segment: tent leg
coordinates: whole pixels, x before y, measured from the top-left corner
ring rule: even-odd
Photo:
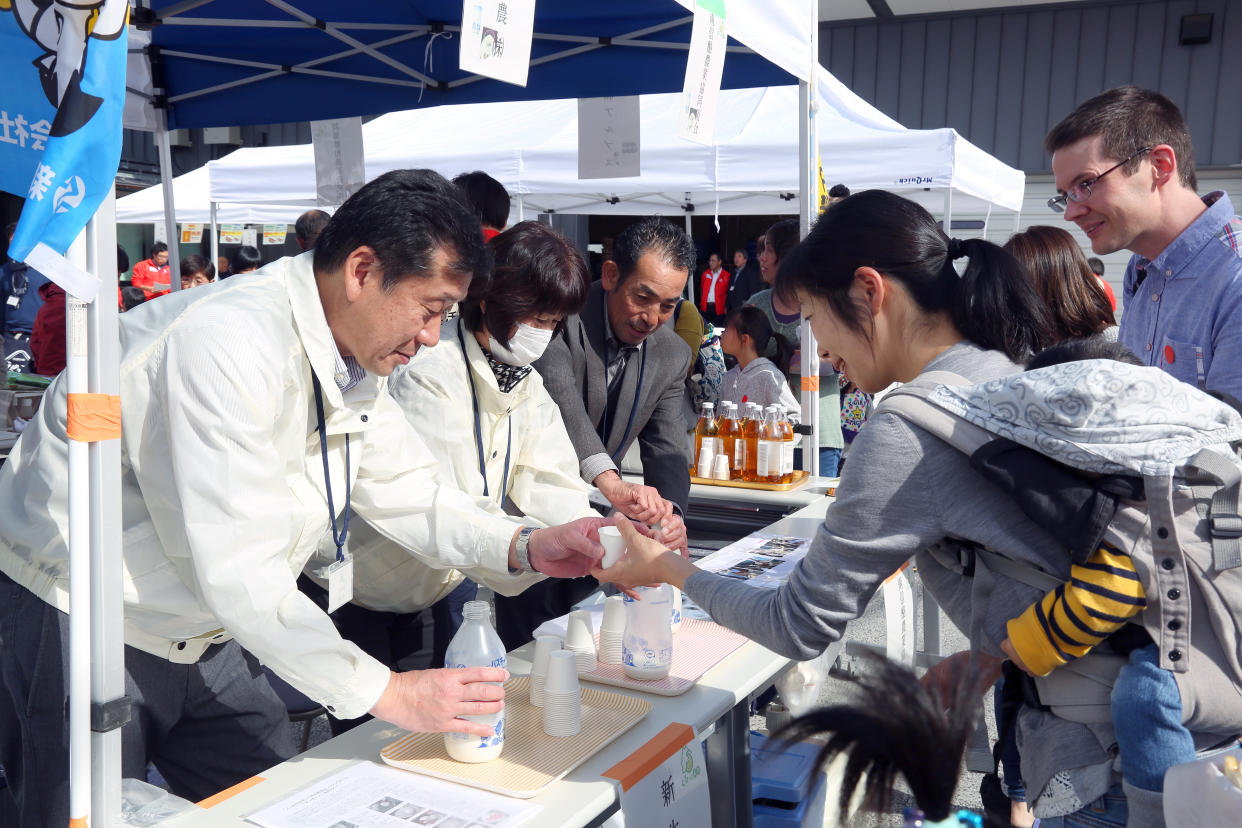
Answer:
[[[90,825],[92,800],[91,723],[91,616],[89,478],[88,443],[69,440],[68,445],[68,534],[70,583],[69,644],[68,674],[69,680],[69,744],[70,818]],[[87,337],[87,304],[71,295],[66,297],[66,381],[69,395],[88,392]],[[68,251],[68,258],[79,265],[86,261],[84,236],[80,235]]]
[[[942,228],[945,235],[952,238],[952,187],[946,187],[944,195],[944,204],[942,220]]]
[[[811,82],[799,82],[799,181],[800,209],[799,214],[800,236],[805,236],[817,215],[818,146],[817,129],[812,103],[815,99],[814,69]],[[802,466],[813,476],[819,474],[819,394],[818,385],[821,380],[818,344],[809,324],[802,323],[800,329],[801,371],[802,375],[801,405],[802,424],[811,426],[811,434],[802,437]],[[830,382],[837,382],[833,375],[825,379]],[[811,31],[817,31],[817,21]]]
[[[174,291],[180,290],[180,264],[179,245],[173,189],[170,140],[166,125],[161,124],[155,134],[158,152],[165,213],[165,223],[168,247],[171,288]]]
[[[520,192],[517,197],[517,204],[518,210],[517,219],[519,223],[525,220],[524,213],[525,212],[524,197]]]
[[[210,204],[210,252],[211,258],[210,262],[213,267],[217,268],[217,281],[219,277],[218,268],[219,250],[217,211],[217,202],[213,201]]]
[[[687,280],[686,287],[684,293],[688,301],[695,302],[695,293],[694,284],[695,274],[692,272]],[[692,214],[686,211],[685,216],[685,231],[687,236],[693,239],[692,224]]]
[[[90,536],[91,680],[91,701],[99,705],[125,696],[123,628],[123,571],[119,559],[121,535],[120,440],[108,440],[88,444]],[[99,298],[87,307],[87,382],[92,393],[119,394],[118,311],[115,301],[117,277],[115,265],[115,199],[110,193],[87,228],[87,269],[101,278]],[[111,825],[121,812],[121,729],[91,733],[92,761],[92,811],[97,825]]]

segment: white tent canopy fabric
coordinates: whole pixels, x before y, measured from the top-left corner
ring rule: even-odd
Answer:
[[[641,96],[641,175],[624,179],[577,179],[577,101],[570,100],[474,104],[390,113],[363,126],[367,178],[401,167],[429,167],[449,176],[479,168],[501,181],[527,213],[553,211],[580,214],[666,214],[679,212],[688,200],[700,214],[792,214],[798,210],[798,91],[793,86],[721,91],[712,147],[678,139],[672,126],[681,101],[678,94]],[[993,207],[1018,212],[1022,203],[1025,176],[969,143],[953,129],[908,130],[861,99],[820,67],[816,113],[822,166],[827,184],[844,183],[853,190],[880,188],[902,193],[939,213],[946,189],[952,189],[955,213],[984,213]],[[312,146],[243,149],[209,164],[211,198],[221,203],[256,204],[266,200],[312,206],[316,197]]]
[[[174,199],[177,223],[196,223],[209,224],[211,220],[211,199],[209,193],[209,174],[207,166],[203,166],[173,179]],[[217,203],[216,223],[260,224],[265,223],[293,223],[302,212],[314,206],[313,200],[305,204],[286,204],[257,200],[242,204]],[[156,223],[164,221],[164,199],[161,186],[155,185],[117,199],[116,205],[116,222],[121,223]]]

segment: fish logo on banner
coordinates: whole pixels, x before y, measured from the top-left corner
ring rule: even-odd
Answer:
[[[69,264],[63,256],[113,186],[120,155],[126,69],[128,0],[0,0],[0,69],[7,82],[0,100],[0,188],[26,199],[9,251],[10,256],[37,268],[75,297],[88,301],[98,292],[98,279]]]

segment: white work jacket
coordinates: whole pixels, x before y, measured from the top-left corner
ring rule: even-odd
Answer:
[[[173,661],[194,661],[210,642],[232,637],[294,686],[344,719],[359,716],[376,704],[388,681],[389,669],[340,636],[328,616],[296,588],[296,579],[330,525],[311,373],[322,385],[332,494],[339,521],[346,507],[345,436],[350,435],[352,505],[356,512],[431,567],[486,569],[505,574],[515,522],[484,509],[488,504],[436,479],[437,463],[389,396],[384,378],[368,375],[344,396],[335,384],[332,343],[308,254],[276,261],[255,274],[153,300],[121,316],[122,498],[125,643]],[[66,388],[63,375],[52,384],[38,416],[23,434],[0,474],[0,570],[62,611],[68,611]]]
[[[543,386],[542,378],[534,370],[506,394],[500,391],[494,373],[473,335],[463,329],[459,338],[459,317],[444,324],[438,345],[421,349],[412,361],[389,377],[389,392],[439,464],[441,477],[481,500],[486,499],[486,508],[495,515],[516,514],[524,525],[549,526],[599,514],[588,504],[588,488],[579,475],[577,458],[557,406]],[[355,536],[355,580],[367,597],[355,601],[376,610],[410,611],[430,605],[453,589],[466,576],[479,580],[502,594],[515,594],[543,577],[528,575],[498,579],[488,572],[428,572],[425,565],[365,526]],[[470,378],[477,394],[486,483],[480,470]],[[421,592],[411,592],[411,584],[423,585]]]

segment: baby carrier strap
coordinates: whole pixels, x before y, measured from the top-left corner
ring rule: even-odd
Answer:
[[[1183,475],[1191,487],[1196,499],[1209,503],[1207,520],[1211,542],[1213,566],[1218,573],[1242,565],[1242,474],[1237,465],[1212,449],[1201,449],[1185,463]]]

